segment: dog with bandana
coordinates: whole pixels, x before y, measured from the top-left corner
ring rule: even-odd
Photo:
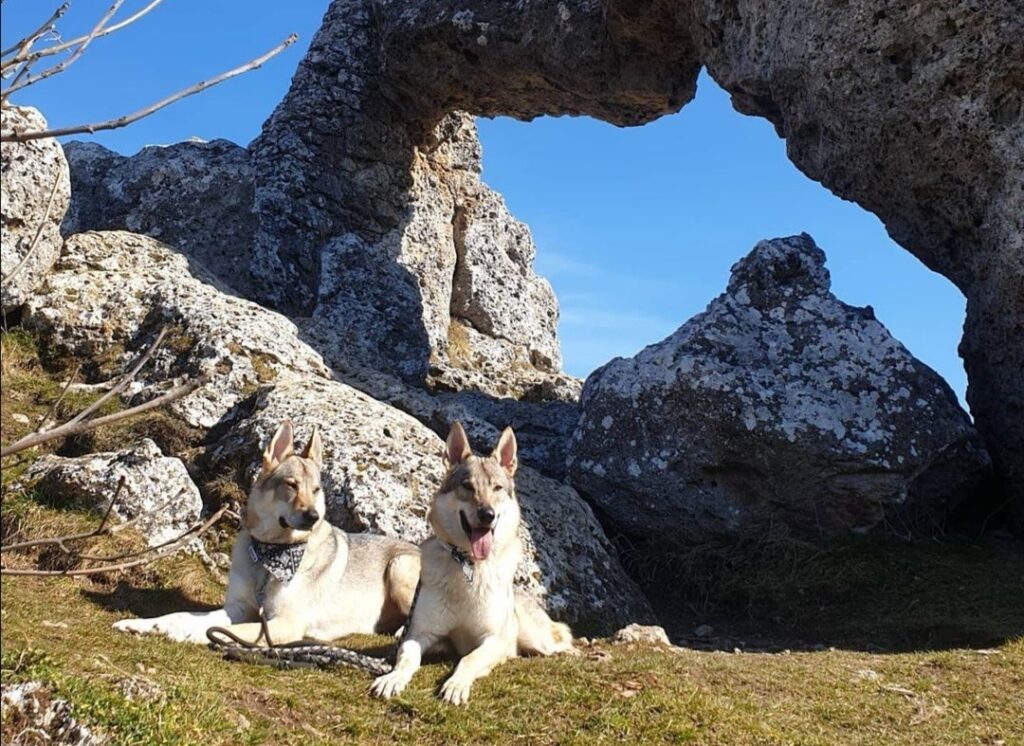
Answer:
[[[208,612],[177,612],[150,619],[127,619],[116,622],[114,628],[126,632],[160,634],[178,641],[205,643],[210,627],[224,627],[236,637],[251,643],[279,644],[309,639],[325,641],[356,633],[393,633],[407,622],[420,572],[419,548],[407,542],[376,535],[346,533],[325,521],[325,500],[320,478],[323,448],[319,433],[315,429],[300,456],[294,449],[292,424],[286,420],[280,425],[263,453],[262,464],[244,509],[243,524],[234,545],[224,608]]]

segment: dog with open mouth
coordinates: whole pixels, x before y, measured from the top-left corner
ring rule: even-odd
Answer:
[[[206,643],[209,627],[227,627],[228,631],[244,641],[280,644],[307,639],[330,640],[350,634],[393,633],[406,623],[419,577],[420,563],[418,548],[411,543],[378,535],[346,533],[325,520],[326,503],[320,479],[324,451],[319,433],[315,428],[302,454],[294,450],[292,423],[285,421],[281,423],[263,453],[262,466],[250,492],[243,516],[243,525],[234,543],[224,608],[207,612],[176,612],[153,618],[120,620],[113,625],[116,630],[145,634],[161,634],[177,641]]]
[[[455,423],[448,434],[445,456],[447,471],[441,487],[434,497],[427,517],[434,534],[421,545],[421,577],[407,630],[398,649],[394,671],[376,679],[370,690],[374,695],[388,699],[403,691],[420,665],[423,654],[434,651],[455,652],[460,659],[452,675],[444,682],[439,695],[447,702],[458,705],[467,702],[473,683],[504,661],[517,655],[548,655],[574,651],[570,627],[553,621],[534,599],[513,586],[514,575],[523,553],[518,531],[521,519],[513,480],[517,465],[517,444],[512,428],[506,428],[492,454],[486,457],[474,456],[462,425]]]

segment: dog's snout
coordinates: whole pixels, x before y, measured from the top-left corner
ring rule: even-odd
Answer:
[[[489,507],[483,507],[478,510],[478,518],[481,524],[486,525],[490,525],[494,522],[496,514],[493,508]]]
[[[319,512],[314,508],[308,508],[301,513],[302,524],[304,528],[311,528],[319,519]]]

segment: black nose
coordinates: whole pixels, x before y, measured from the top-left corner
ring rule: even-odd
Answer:
[[[495,519],[495,511],[489,507],[483,507],[478,510],[478,518],[482,525],[491,525]]]
[[[303,528],[309,528],[316,524],[320,517],[318,511],[314,508],[309,508],[301,513],[302,523]]]

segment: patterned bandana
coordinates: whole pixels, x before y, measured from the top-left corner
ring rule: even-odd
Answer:
[[[262,565],[270,574],[284,585],[287,585],[297,572],[306,548],[306,542],[288,544],[266,543],[251,539],[249,554],[254,563]]]

